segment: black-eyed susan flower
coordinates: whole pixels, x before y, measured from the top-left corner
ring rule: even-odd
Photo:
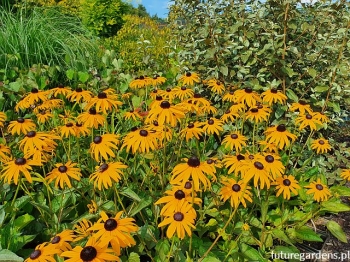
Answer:
[[[112,247],[114,252],[118,255],[120,255],[120,249],[123,248],[132,246],[137,244],[131,235],[131,233],[137,232],[138,228],[133,218],[121,218],[123,211],[118,212],[114,217],[108,217],[106,213],[103,211],[100,213],[101,217],[89,230],[96,231],[93,236],[100,240],[102,244],[107,245],[110,243]]]
[[[69,93],[66,97],[69,101],[79,103],[83,102],[88,103],[91,99],[93,96],[93,95],[90,91],[86,90],[81,89],[83,88],[78,87],[73,91]]]
[[[326,153],[331,150],[331,144],[330,146],[329,141],[323,138],[319,138],[321,139],[314,140],[311,145],[311,148],[316,151],[317,154],[322,154]]]
[[[181,163],[175,166],[172,172],[172,177],[170,183],[183,186],[191,177],[192,179],[195,191],[200,191],[200,184],[203,184],[203,189],[211,188],[211,183],[207,176],[208,175],[215,177],[215,175],[212,168],[208,166],[203,164],[198,157],[193,156],[188,159],[185,159],[186,163]]]
[[[220,120],[224,122],[224,123],[228,123],[232,122],[231,123],[235,121],[239,116],[239,114],[238,113],[234,113],[229,109],[230,110],[226,110],[224,114],[220,117]]]
[[[198,74],[193,72],[187,72],[179,78],[179,82],[183,85],[193,86],[194,84],[199,83],[200,83],[200,78]]]
[[[108,90],[101,92],[96,96],[90,99],[90,101],[89,101],[84,109],[88,111],[91,107],[95,108],[96,112],[101,112],[105,114],[109,111],[113,111],[112,110],[118,111],[118,106],[121,106],[123,103],[120,101],[118,101],[118,97],[117,95],[113,93],[108,89]]]
[[[255,158],[252,160],[243,160],[243,165],[238,168],[237,171],[242,173],[242,179],[247,183],[252,179],[254,178],[254,187],[258,187],[262,189],[266,186],[268,190],[270,188],[271,180],[271,176],[266,168],[260,160]]]
[[[260,155],[256,158],[259,159],[261,161],[266,168],[267,171],[271,174],[273,178],[281,177],[284,173],[285,171],[285,167],[281,161],[281,157],[279,155],[266,153],[262,156]]]
[[[212,169],[214,174],[215,174],[217,170],[216,169],[218,168],[222,168],[222,163],[218,158],[214,157],[213,158],[209,158],[203,162],[203,165],[207,165],[208,166]],[[216,177],[213,177],[212,181],[216,181]]]
[[[199,115],[210,114],[214,115],[218,112],[217,111],[216,107],[210,104],[208,105],[207,105],[199,107]]]
[[[298,111],[301,113],[299,114],[305,115],[305,113],[312,113],[312,111],[311,106],[304,101],[303,100],[299,100],[298,103],[292,103],[289,109],[292,112]]]
[[[315,117],[315,113],[308,113],[306,114],[301,114],[296,118],[295,122],[297,125],[301,125],[299,126],[299,130],[302,130],[309,126],[311,130],[316,130],[318,129],[317,125],[321,126],[322,124],[320,120]]]
[[[20,117],[16,120],[9,123],[8,130],[12,135],[16,134],[20,135],[21,134],[26,134],[30,131],[35,129],[36,127],[35,123],[30,119],[25,119]]]
[[[241,103],[233,103],[235,104],[231,105],[229,110],[233,113],[235,113],[239,114],[240,112],[244,112],[245,108],[246,108],[245,104]]]
[[[57,144],[54,140],[61,139],[58,136],[43,132],[29,131],[25,136],[20,142],[19,144],[19,148],[26,154],[33,155],[36,151],[45,152],[50,152],[56,148]]]
[[[261,151],[264,152],[272,153],[276,153],[278,152],[278,148],[277,148],[276,144],[265,141],[259,141],[258,143],[261,147]]]
[[[181,205],[180,203],[178,207],[175,212],[171,213],[170,212],[165,214],[166,216],[162,222],[157,227],[161,227],[169,225],[166,234],[168,238],[172,238],[175,233],[179,239],[184,239],[186,235],[191,236],[192,234],[192,229],[195,229],[195,225],[194,227],[196,216],[196,212],[193,208],[192,205],[183,199]]]
[[[73,230],[76,237],[75,236],[74,242],[76,242],[89,237],[93,235],[92,231],[89,230],[93,223],[85,218],[83,218],[83,219],[79,221],[73,226]]]
[[[168,190],[163,193],[167,196],[161,197],[157,202],[156,200],[155,205],[164,204],[165,204],[162,208],[160,212],[160,215],[164,215],[164,213],[175,213],[176,210],[180,208],[180,206],[178,206],[182,204],[182,199],[184,199],[189,203],[191,203],[199,205],[203,202],[202,201],[201,199],[196,197],[196,193],[194,192],[195,196],[192,196],[192,191],[186,190],[181,186],[174,186],[172,189]]]
[[[222,182],[223,186],[220,190],[219,194],[224,202],[230,199],[230,203],[232,207],[236,208],[238,207],[240,203],[245,207],[247,207],[246,202],[247,201],[251,202],[252,204],[252,195],[251,191],[250,193],[251,187],[247,185],[247,183],[242,180],[237,180],[230,178],[223,177]]]
[[[157,120],[160,125],[170,124],[173,128],[174,127],[178,124],[177,123],[181,121],[181,119],[185,117],[185,115],[181,108],[175,105],[171,105],[168,101],[165,100],[161,102],[159,106],[156,106],[152,107],[146,120],[146,123],[149,123],[153,121],[153,120]]]
[[[123,100],[129,100],[133,95],[133,93],[129,92],[122,94],[121,97]]]
[[[113,149],[115,150],[119,144],[119,136],[114,134],[106,134],[99,136],[95,136],[92,143],[90,145],[90,152],[92,157],[99,163],[102,158],[107,161],[109,157],[115,157],[115,152],[114,154]]]
[[[350,181],[350,169],[346,169],[342,170],[342,171],[340,175],[340,177],[346,180]]]
[[[315,112],[315,113],[314,117],[319,120],[322,122],[320,123],[328,123],[330,121],[327,115],[323,112]]]
[[[304,187],[310,189],[305,193],[309,194],[313,194],[313,198],[318,202],[325,201],[331,196],[331,193],[327,186],[321,182],[320,178],[318,178],[317,181],[314,181],[312,182],[307,186]]]
[[[236,172],[240,169],[243,164],[243,160],[245,160],[245,156],[241,154],[237,154],[234,156],[226,156],[223,160],[223,162],[226,168],[228,168],[228,174],[231,174]]]
[[[89,208],[89,213],[92,214],[93,214],[97,213],[98,209],[98,207],[97,203],[93,200],[91,200],[91,201],[88,205],[87,203],[88,210]]]
[[[69,137],[70,135],[73,136],[77,136],[75,127],[74,123],[70,122],[60,127],[60,133],[61,137]]]
[[[235,98],[234,91],[232,90],[226,93],[225,94],[222,99],[223,101],[234,102],[235,100]]]
[[[181,129],[180,133],[180,137],[185,137],[185,138],[187,142],[194,137],[195,137],[198,141],[204,132],[202,128],[201,127],[203,124],[197,121],[195,122],[190,122],[185,128]]]
[[[130,82],[129,87],[133,89],[142,88],[149,86],[153,84],[153,80],[149,77],[141,75],[142,76],[137,77],[133,80]]]
[[[271,184],[276,185],[276,188],[275,188],[277,192],[276,195],[277,197],[283,193],[283,198],[287,200],[289,200],[291,196],[291,191],[294,195],[298,195],[298,191],[296,190],[300,189],[300,187],[297,180],[291,175],[285,175],[282,177],[277,177],[275,182]]]
[[[255,123],[259,123],[265,121],[267,121],[269,116],[269,113],[268,113],[264,110],[257,107],[253,107],[249,109],[249,110],[246,114],[246,119],[248,119]]]
[[[194,93],[194,91],[190,88],[185,87],[187,86],[181,86],[180,88],[176,87],[173,89],[175,97],[180,99],[180,101],[182,101],[189,98],[193,97]]]
[[[241,103],[245,104],[249,107],[252,107],[256,105],[258,101],[259,103],[261,100],[260,96],[250,87],[246,87],[245,89],[236,90],[234,93],[236,103]]]
[[[75,237],[74,232],[75,231],[67,229],[65,230],[51,238],[50,243],[49,245],[53,248],[58,249],[59,251],[58,255],[59,254],[65,251],[71,250],[72,248],[69,242],[73,241]]]
[[[155,74],[152,79],[152,85],[155,86],[161,85],[165,83],[166,82],[166,78],[162,76],[158,75],[160,74]]]
[[[220,120],[215,118],[211,118],[204,122],[202,128],[204,132],[209,135],[216,134],[219,136],[220,136],[220,132],[224,131],[223,130],[223,122]]]
[[[281,125],[269,127],[265,132],[266,134],[266,140],[268,143],[272,143],[276,145],[279,149],[283,149],[284,147],[288,147],[290,144],[290,140],[295,141],[297,137],[297,136],[289,132],[284,124],[279,124]]]
[[[286,102],[287,98],[287,96],[285,95],[280,91],[275,88],[272,88],[267,90],[261,94],[261,97],[263,97],[263,103],[266,103],[271,106],[272,105],[275,103],[278,103],[283,104]]]
[[[112,187],[112,181],[116,182],[117,183],[119,182],[123,173],[122,169],[128,168],[126,167],[128,166],[120,162],[112,162],[108,163],[103,163],[102,165],[95,167],[96,171],[90,176],[90,181],[94,183],[94,187],[97,187],[100,191],[102,187],[102,184],[105,189]]]
[[[151,150],[155,150],[158,147],[157,138],[154,131],[153,132],[149,130],[143,129],[139,129],[141,130],[135,129],[137,130],[133,130],[124,137],[122,146],[121,148],[125,147],[127,152],[131,150],[134,155],[137,152],[143,153],[147,153],[151,151]]]
[[[175,91],[169,87],[164,90],[159,90],[159,95],[163,97],[163,99],[168,101],[171,102],[172,102],[172,101],[175,97]]]
[[[113,250],[108,248],[108,245],[106,245],[100,241],[98,243],[95,239],[95,237],[91,237],[87,242],[84,247],[84,248],[80,246],[76,246],[73,250],[64,252],[59,256],[68,258],[63,261],[72,262],[97,262],[116,261],[120,261],[120,259],[116,256],[112,254]]]
[[[30,108],[31,105],[28,102],[26,98],[27,97],[23,97],[16,103],[15,110],[17,112],[21,111],[20,110],[24,111],[25,109]]]
[[[89,135],[90,131],[87,126],[86,126],[81,123],[76,123],[74,127],[75,131],[77,137],[84,136],[85,136]]]
[[[18,183],[18,181],[21,175],[25,175],[24,176],[29,183],[32,183],[32,178],[30,172],[31,170],[32,172],[32,166],[41,166],[41,163],[37,161],[33,160],[30,160],[22,157],[20,158],[14,159],[5,163],[1,173],[1,177],[6,183],[10,184],[13,182],[16,186]]]
[[[7,117],[5,113],[4,112],[0,112],[0,127],[4,127],[4,122],[6,121]]]
[[[53,118],[53,114],[49,111],[46,110],[42,111],[37,114],[36,115],[37,120],[40,124],[44,124],[45,123],[51,119]]]
[[[106,121],[106,117],[96,112],[95,108],[90,108],[87,112],[81,113],[77,118],[78,121],[88,128],[93,128],[97,129],[99,126],[103,126],[104,125]]]
[[[248,139],[246,137],[237,132],[233,132],[229,135],[225,136],[225,137],[222,142],[222,145],[226,146],[224,147],[231,150],[235,149],[238,153],[239,152],[241,151],[243,146],[246,146],[246,142],[244,142]]]
[[[56,189],[59,185],[62,190],[66,184],[68,188],[72,188],[71,180],[69,179],[73,179],[77,181],[80,181],[81,175],[80,170],[81,169],[76,167],[77,164],[70,161],[66,162],[68,163],[62,164],[64,163],[59,163],[55,164],[56,168],[54,168],[46,177],[46,181],[47,179],[49,184],[50,183],[55,180],[55,185]]]
[[[71,122],[73,122],[75,118],[74,114],[75,113],[70,110],[67,110],[65,109],[63,114],[59,114],[59,118],[63,121],[64,124]]]
[[[0,162],[8,162],[11,158],[11,152],[10,147],[6,146],[7,145],[0,144]]]
[[[39,245],[38,245],[30,255],[24,262],[56,262],[54,255],[59,253],[60,252],[59,249],[57,249],[49,245],[46,245],[49,243],[43,243]]]
[[[212,79],[207,82],[207,86],[211,89],[211,91],[219,95],[223,94],[225,91],[225,87],[224,83],[220,81],[215,79]]]
[[[32,88],[30,93],[28,94],[27,94],[26,98],[25,98],[30,106],[35,105],[37,103],[39,103],[48,100],[48,92],[46,91],[39,90],[36,88]]]
[[[138,114],[138,112],[132,109],[133,110],[127,111],[124,113],[124,118],[127,120],[131,119],[135,121],[140,120],[143,118],[142,116]]]
[[[61,95],[65,97],[71,92],[71,88],[70,87],[66,87],[63,85],[58,85],[58,86],[49,90],[49,92],[53,97],[57,97],[57,96]]]

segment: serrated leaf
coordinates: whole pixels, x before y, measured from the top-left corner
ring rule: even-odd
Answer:
[[[337,222],[333,221],[329,221],[326,225],[327,228],[332,234],[334,236],[340,241],[344,243],[348,243],[346,235],[339,224]]]
[[[170,250],[170,246],[169,242],[165,239],[164,240],[158,241],[158,242],[155,248],[160,259],[160,261],[166,261],[167,257],[168,254]]]
[[[302,240],[313,242],[323,242],[322,238],[312,229],[306,226],[304,226],[298,229],[295,229],[296,237]]]
[[[137,253],[133,252],[131,252],[128,259],[128,262],[140,262],[140,257]]]
[[[350,211],[350,207],[348,205],[338,202],[330,201],[326,201],[321,203],[322,209],[322,210],[335,213],[342,212],[346,212]]]
[[[148,196],[144,198],[131,210],[129,215],[132,216],[136,215],[138,213],[143,209],[152,203],[152,198],[149,196]]]
[[[14,253],[9,250],[5,249],[1,249],[3,250],[0,250],[0,261],[3,262],[22,262],[24,259],[18,256]]]

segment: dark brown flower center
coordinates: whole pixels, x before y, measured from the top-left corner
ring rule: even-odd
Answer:
[[[256,113],[260,110],[257,108],[253,108],[249,110],[253,113]]]
[[[94,115],[96,115],[96,109],[94,108],[90,108],[89,110],[89,114]]]
[[[233,139],[237,139],[238,137],[238,135],[236,134],[232,134],[229,136]]]
[[[65,165],[63,165],[59,167],[58,170],[60,173],[66,173],[68,169]]]
[[[102,137],[100,136],[96,136],[93,141],[95,144],[100,144],[102,141]]]
[[[248,87],[244,89],[246,93],[252,93],[252,91],[253,91],[251,87]]]
[[[185,199],[185,193],[181,190],[177,190],[174,195],[175,198],[179,200],[183,199],[184,197]]]
[[[107,163],[103,163],[99,168],[99,172],[103,172],[107,170],[109,166],[108,165]]]
[[[169,109],[170,107],[170,103],[167,101],[162,101],[160,105],[161,108],[165,109]]]
[[[66,127],[73,127],[73,123],[68,123],[67,122]]]
[[[161,101],[163,99],[162,96],[157,95],[156,97],[156,101]]]
[[[307,113],[305,117],[307,118],[305,119],[311,120],[312,119],[312,115],[308,114]]]
[[[277,89],[273,88],[271,89],[271,93],[276,94],[277,93]]]
[[[153,123],[153,125],[158,127],[159,125],[158,121],[154,120]]]
[[[15,164],[18,165],[25,165],[27,161],[26,160],[25,158],[18,158],[15,160]]]
[[[258,169],[259,170],[263,170],[264,168],[263,164],[261,162],[257,161],[255,162],[254,163],[254,167]]]
[[[83,91],[82,88],[76,88],[76,90],[75,91],[79,93]]]
[[[254,155],[251,154],[247,157],[251,160],[255,159],[254,158]]]
[[[80,253],[80,259],[84,262],[89,262],[93,260],[97,255],[97,249],[92,246],[87,246],[83,248]]]
[[[193,156],[189,158],[187,162],[187,164],[191,167],[196,167],[200,166],[200,160],[195,156]]]
[[[24,123],[25,121],[25,119],[23,118],[18,118],[17,121],[19,123]]]
[[[187,181],[184,186],[185,189],[191,189],[192,187],[192,183],[189,181]]]
[[[171,92],[171,88],[167,88],[166,91],[167,92]]]
[[[157,89],[153,89],[153,91],[152,92],[156,94],[158,91]]]
[[[61,238],[60,236],[55,236],[51,241],[52,244],[56,244],[60,242]]]
[[[112,231],[117,228],[118,224],[116,220],[112,218],[110,218],[106,220],[104,224],[104,228],[108,231]]]
[[[83,125],[84,124],[78,123],[76,123],[76,127],[82,127]]]
[[[306,105],[307,103],[305,101],[301,100],[299,102],[300,105]]]
[[[288,179],[284,179],[283,181],[283,185],[286,186],[290,186],[291,185],[291,181]]]
[[[41,251],[39,250],[34,250],[30,255],[30,259],[34,260],[35,259],[39,258],[41,254]]]
[[[285,132],[286,130],[286,128],[284,124],[281,124],[277,126],[276,130],[280,132]]]
[[[274,161],[274,157],[272,155],[269,155],[265,156],[265,161],[269,163],[273,163]]]
[[[32,88],[31,91],[31,93],[38,93],[39,92],[37,88]]]
[[[145,137],[148,135],[148,131],[144,130],[140,130],[139,132],[140,136]]]
[[[139,128],[135,126],[130,129],[132,133],[133,132],[139,130],[137,129]]]
[[[176,212],[173,217],[175,221],[178,221],[179,222],[183,220],[184,218],[184,217],[183,213],[179,212]]]
[[[221,85],[221,83],[222,82],[218,81],[217,80],[216,85]]]
[[[35,131],[32,131],[28,132],[26,136],[30,138],[35,137],[36,136],[36,132]]]
[[[194,98],[201,98],[202,97],[199,93],[195,93],[194,96]]]
[[[214,124],[214,120],[212,119],[210,119],[207,121],[209,125],[213,125]]]
[[[323,185],[319,184],[316,184],[316,189],[320,191],[322,191],[324,189]]]
[[[101,99],[106,99],[107,98],[107,94],[103,92],[101,92],[98,94],[98,98]]]
[[[194,128],[194,124],[193,123],[189,123],[187,127],[190,128]]]
[[[157,74],[155,74],[153,78],[154,79],[156,79],[160,76]]]
[[[325,141],[324,140],[320,140],[317,142],[321,145],[324,145],[325,143]]]
[[[182,86],[181,89],[183,91],[185,91],[187,89],[186,86]]]
[[[245,159],[245,156],[244,156],[240,154],[236,156],[237,160],[240,161]]]
[[[139,78],[140,80],[144,80],[145,78],[142,74]]]
[[[235,192],[239,192],[241,190],[241,186],[239,184],[235,184],[232,186],[232,190]]]
[[[234,91],[230,91],[229,94],[232,95],[234,94]]]
[[[191,72],[186,72],[186,77],[191,77],[192,73],[191,75]]]
[[[207,162],[207,164],[213,164],[215,161],[213,159],[209,159],[205,162]]]

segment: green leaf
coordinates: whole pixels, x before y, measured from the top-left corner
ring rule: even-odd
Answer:
[[[75,72],[73,69],[70,69],[66,71],[66,75],[69,80],[72,80],[74,78]]]
[[[293,90],[289,89],[287,89],[286,92],[287,97],[293,101],[295,102],[299,102],[297,101],[299,100],[297,95],[295,94]]]
[[[170,245],[168,241],[169,240],[163,239],[165,240],[158,241],[158,242],[155,248],[160,259],[160,261],[166,261],[168,253],[169,253],[170,249]]]
[[[228,67],[226,66],[221,66],[220,68],[220,72],[225,76],[229,75],[228,74]]]
[[[290,240],[283,230],[279,229],[278,230],[277,228],[272,230],[272,235],[276,238],[285,242],[291,245],[293,245],[292,241]]]
[[[344,243],[348,243],[346,235],[339,224],[337,222],[333,221],[329,221],[326,225],[327,228],[332,234],[334,236],[340,241]]]
[[[313,242],[323,242],[322,238],[312,229],[306,226],[304,226],[298,229],[295,229],[296,237],[302,240]]]
[[[14,229],[18,232],[22,229],[32,221],[35,219],[34,217],[28,214],[24,214],[26,215],[23,215],[15,219],[14,224]]]
[[[206,257],[201,261],[204,262],[220,262],[222,261],[216,258],[211,256],[208,256]]]
[[[131,252],[128,259],[128,262],[140,262],[140,257],[137,253],[133,252]]]
[[[0,205],[0,229],[4,221],[5,217],[5,211],[2,205]]]
[[[132,104],[135,108],[139,107],[142,101],[142,98],[138,96],[133,96],[132,99]]]
[[[341,196],[350,197],[350,188],[346,186],[335,186],[329,189],[334,193],[336,193],[340,195]]]
[[[141,199],[134,191],[129,188],[124,189],[121,193],[120,191],[121,194],[130,198],[138,202],[142,201],[141,200]]]
[[[262,256],[256,249],[250,246],[245,244],[246,243],[242,243],[238,246],[240,246],[240,249],[243,255],[250,261],[263,262],[267,261]]]
[[[83,72],[79,71],[78,73],[78,77],[80,82],[84,83],[88,80],[90,76],[89,73],[85,72]]]
[[[5,249],[1,249],[3,250],[0,250],[0,261],[3,262],[22,262],[23,260],[24,259],[18,256],[14,253],[9,250]]]
[[[316,74],[317,76],[317,71],[315,69],[311,68],[309,68],[308,71],[309,75],[314,78],[315,78]]]
[[[133,216],[140,212],[140,211],[152,203],[152,198],[149,196],[147,196],[141,200],[130,212],[130,216]]]
[[[347,205],[339,202],[331,201],[326,201],[321,203],[322,208],[321,210],[335,213],[342,212],[346,212],[350,211],[350,207]]]
[[[14,91],[12,92],[17,92],[19,91],[21,87],[21,83],[17,82],[13,82],[9,83],[9,85],[10,90]]]
[[[314,88],[315,92],[321,93],[326,91],[330,88],[327,86],[317,86]]]

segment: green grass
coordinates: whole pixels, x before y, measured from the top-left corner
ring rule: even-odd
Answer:
[[[36,9],[31,10],[29,14],[20,11],[14,14],[4,9],[0,9],[0,64],[7,69],[10,67],[29,68],[34,64],[58,65],[63,68],[87,68],[95,57],[98,49],[96,41],[90,37],[88,37],[89,33],[82,25],[78,19],[62,14],[56,9]]]

